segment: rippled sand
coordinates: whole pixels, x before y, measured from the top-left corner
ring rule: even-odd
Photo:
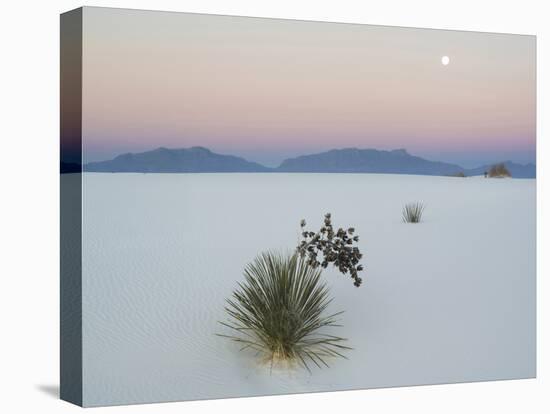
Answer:
[[[259,395],[530,377],[535,376],[535,180],[464,178],[355,174],[85,174],[83,180],[83,337],[84,404],[88,406]],[[241,279],[244,265],[263,249],[291,249],[298,243],[300,219],[305,218],[312,227],[320,225],[323,213],[331,211],[335,225],[356,227],[366,267],[363,287],[355,289],[351,280],[331,270],[324,274],[332,289],[334,311],[345,310],[338,335],[347,337],[354,350],[347,353],[349,360],[333,360],[329,369],[271,369],[251,352],[239,352],[238,346],[214,334],[225,331],[216,321],[225,319],[224,302]],[[425,222],[414,225],[401,223],[401,207],[407,202],[419,200],[426,203]]]

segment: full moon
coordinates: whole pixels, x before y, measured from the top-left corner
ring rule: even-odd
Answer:
[[[450,63],[450,59],[449,56],[443,56],[441,59],[441,63],[446,66],[447,65]]]

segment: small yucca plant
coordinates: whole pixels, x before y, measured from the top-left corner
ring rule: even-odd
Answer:
[[[231,339],[243,345],[242,350],[249,348],[255,350],[273,364],[278,361],[292,363],[297,362],[309,370],[308,363],[313,363],[319,367],[323,365],[328,366],[327,357],[344,357],[340,352],[350,348],[342,344],[346,339],[321,332],[322,328],[339,326],[335,318],[343,312],[327,315],[323,315],[331,301],[326,284],[320,281],[321,271],[310,266],[298,255],[283,255],[271,252],[264,252],[245,268],[245,280],[227,301],[225,309],[229,316],[229,321],[220,323],[234,331],[235,335],[220,335]]]
[[[425,207],[423,203],[419,202],[412,203],[406,204],[403,208],[402,216],[405,223],[420,223]]]

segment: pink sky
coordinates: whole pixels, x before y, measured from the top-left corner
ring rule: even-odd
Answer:
[[[467,164],[508,159],[524,162],[535,160],[535,37],[514,35],[398,28],[375,26],[110,9],[87,7],[84,11],[83,88],[83,125],[85,161],[107,159],[123,152],[143,151],[161,146],[177,148],[200,145],[219,152],[241,155],[251,160],[275,166],[285,157],[344,147],[391,149],[404,147],[414,154]],[[450,56],[450,65],[442,66],[441,57]]]

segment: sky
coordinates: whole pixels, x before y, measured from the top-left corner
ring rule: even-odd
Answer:
[[[338,148],[406,149],[412,154],[471,167],[497,161],[534,162],[536,125],[536,41],[534,36],[420,29],[348,24],[85,7],[83,21],[82,118],[84,162],[109,159],[121,153],[145,151],[160,147],[177,148],[203,146],[220,153],[236,155],[274,167],[286,158]],[[450,57],[447,66],[441,62],[444,56]]]

